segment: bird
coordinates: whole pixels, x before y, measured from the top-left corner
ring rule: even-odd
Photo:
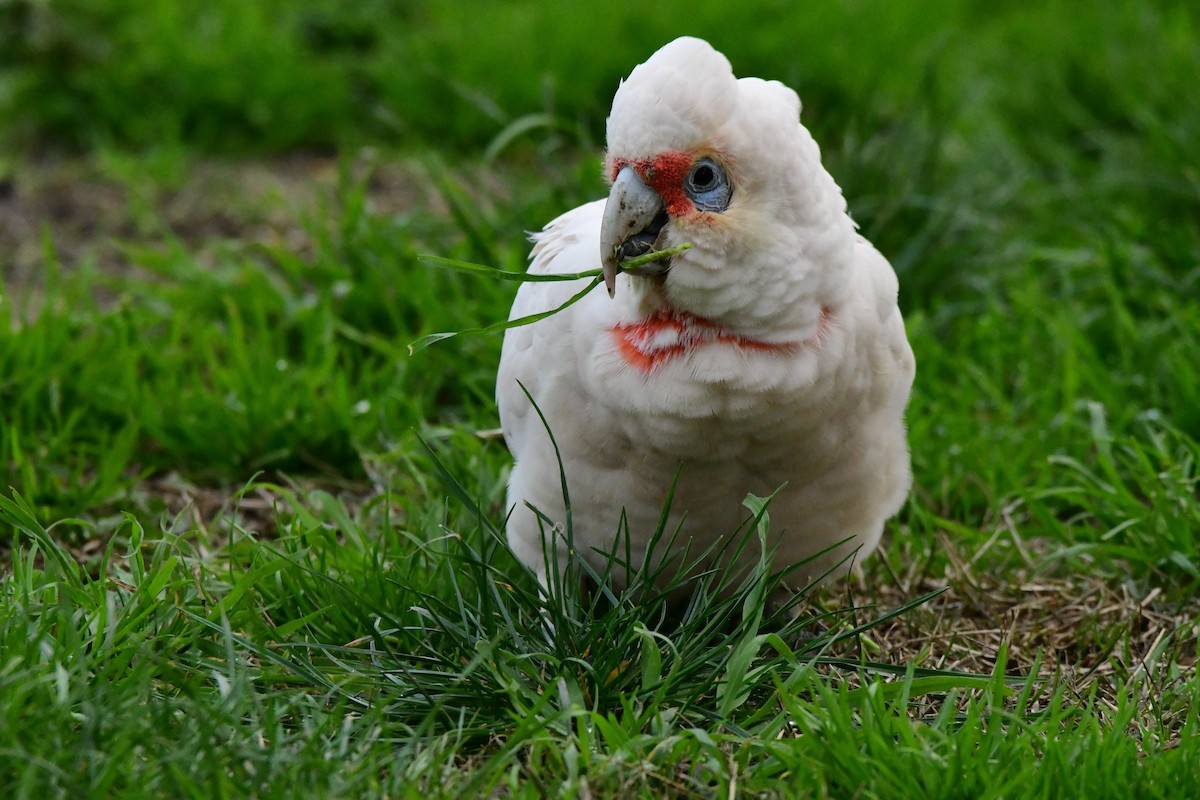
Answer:
[[[620,591],[654,562],[691,553],[696,570],[746,571],[762,556],[752,548],[721,549],[752,517],[747,497],[768,498],[771,569],[788,572],[778,603],[843,575],[878,545],[886,521],[900,511],[912,484],[905,415],[916,367],[898,304],[898,279],[888,260],[858,232],[840,188],[822,165],[819,147],[802,123],[799,95],[780,82],[734,75],[731,63],[705,40],[683,36],[663,46],[618,85],[606,123],[606,197],[565,212],[532,237],[530,275],[574,274],[600,268],[607,291],[596,290],[548,317],[506,330],[497,373],[496,397],[503,436],[513,458],[507,489],[506,539],[514,553],[546,587],[562,578],[572,549]],[[582,279],[521,283],[509,320],[558,308],[589,285]],[[663,259],[625,269],[626,260],[690,244],[690,248]]]

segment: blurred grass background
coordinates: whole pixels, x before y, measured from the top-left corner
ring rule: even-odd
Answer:
[[[214,0],[200,4],[122,0],[4,0],[0,15],[0,138],[7,153],[171,151],[232,156],[293,151],[344,152],[369,144],[401,152],[482,153],[490,143],[567,141],[584,151],[600,146],[608,103],[619,78],[663,42],[684,33],[708,38],[732,60],[740,74],[770,75],[800,90],[806,118],[869,233],[906,273],[933,241],[944,255],[971,257],[946,245],[962,244],[961,225],[1014,225],[1028,240],[1050,225],[1056,246],[1094,240],[1093,225],[1122,218],[1120,207],[1137,208],[1140,226],[1193,212],[1200,133],[1188,106],[1198,68],[1195,13],[1185,5],[1166,3],[977,3],[931,0],[912,7],[883,2],[793,3],[754,0],[733,13],[717,3],[664,2],[648,6],[507,0],[499,2],[307,2]],[[907,276],[905,301],[928,303],[969,276],[952,257]],[[1150,229],[1139,237],[1168,248],[1178,232]],[[956,213],[955,204],[977,202],[983,195],[991,215]],[[1098,201],[1080,206],[1076,197],[1083,183]],[[546,151],[527,147],[510,157],[536,159]]]
[[[1034,147],[1087,144],[1095,127],[1150,134],[1164,156],[1197,138],[1164,123],[1187,95],[1196,67],[1194,17],[1186,5],[1167,3],[995,3],[928,0],[916,6],[867,1],[805,4],[752,0],[732,14],[725,5],[672,0],[647,6],[519,0],[445,2],[312,2],[212,0],[201,4],[123,0],[7,0],[0,8],[0,64],[6,141],[41,147],[155,147],[180,144],[206,152],[232,153],[384,143],[395,146],[482,147],[505,123],[534,112],[550,112],[602,141],[602,122],[617,81],[663,42],[685,33],[710,39],[745,74],[770,75],[800,89],[820,132],[907,120],[915,109],[936,109],[959,135],[968,135],[997,114],[1006,117],[1008,133]]]

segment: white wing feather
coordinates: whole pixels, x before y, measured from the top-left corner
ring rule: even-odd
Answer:
[[[497,399],[502,429],[510,451],[518,458],[528,440],[527,427],[530,423],[541,426],[522,390],[521,385],[535,398],[542,396],[545,383],[556,379],[563,368],[573,365],[571,354],[574,319],[586,313],[586,306],[594,303],[604,291],[600,290],[573,306],[570,313],[559,313],[533,324],[510,329],[505,334],[497,383]],[[539,233],[534,235],[529,272],[536,274],[571,274],[599,268],[598,234],[605,201],[599,200],[569,211],[552,221]],[[576,281],[530,282],[521,284],[508,318],[515,319],[557,308],[587,285],[588,279]]]

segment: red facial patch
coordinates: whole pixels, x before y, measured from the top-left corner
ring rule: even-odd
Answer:
[[[619,351],[626,362],[644,372],[649,372],[659,365],[708,344],[718,343],[758,352],[789,352],[801,345],[786,343],[765,343],[730,333],[714,322],[689,313],[669,309],[661,311],[630,324],[618,324],[611,329]],[[816,340],[823,336],[828,315],[826,309],[822,309],[821,321]]]
[[[614,159],[611,178],[615,180],[617,174],[626,166],[632,166],[642,180],[662,198],[669,214],[673,216],[681,216],[696,210],[684,191],[684,182],[695,160],[695,154],[679,151],[667,151],[651,159]]]

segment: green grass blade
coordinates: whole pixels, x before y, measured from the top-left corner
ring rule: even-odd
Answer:
[[[458,331],[433,333],[420,338],[408,345],[409,354],[412,355],[440,341],[457,336],[466,335],[479,335],[493,333],[538,322],[562,311],[579,301],[600,284],[602,278],[597,277],[583,289],[556,308],[480,328],[471,328]]]

